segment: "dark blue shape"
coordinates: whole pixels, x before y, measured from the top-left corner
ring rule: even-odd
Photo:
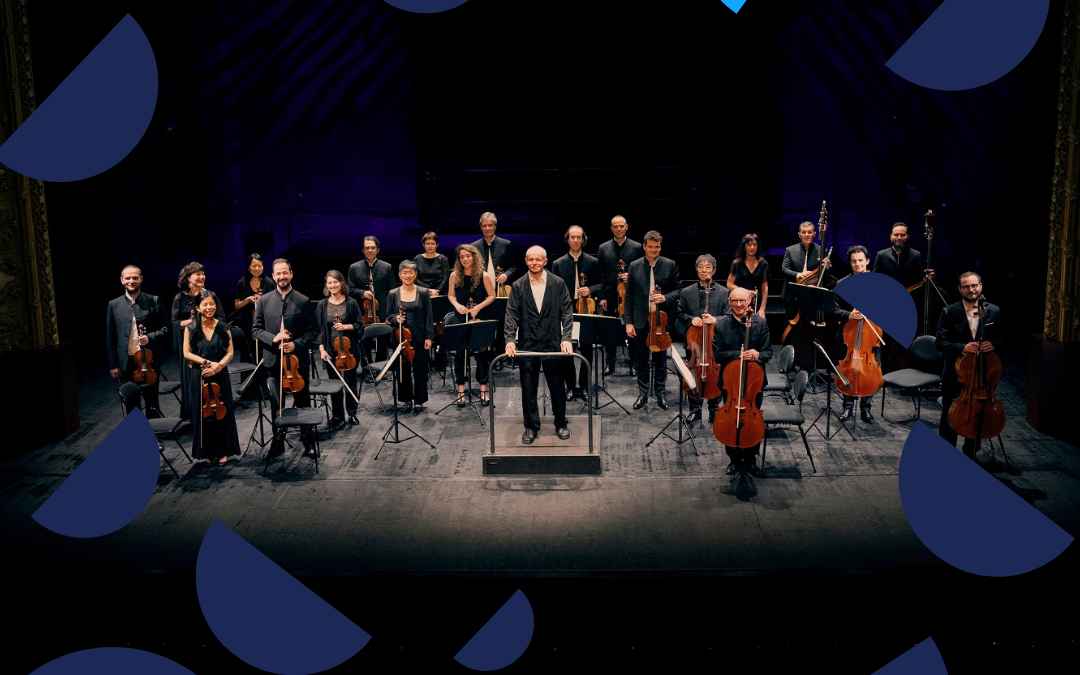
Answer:
[[[908,81],[929,88],[949,91],[970,89],[996,80],[1011,71],[1030,52],[1042,32],[1048,12],[1049,0],[946,0],[901,47],[886,63],[887,67]]]
[[[68,536],[84,538],[101,536],[115,531],[131,522],[145,507],[156,488],[160,464],[157,441],[151,426],[139,409],[131,412],[32,515],[33,519],[51,531]]]
[[[923,641],[874,673],[874,675],[947,675],[947,670],[940,654],[931,637]]]
[[[905,443],[899,467],[899,490],[906,517],[922,543],[943,561],[966,572],[987,576],[1012,576],[1036,569],[1059,555],[1074,540],[1071,536],[923,424],[916,421]]]
[[[126,157],[144,135],[155,109],[158,90],[158,74],[154,53],[143,31],[131,16],[127,15],[116,26],[64,80],[0,148],[0,163],[35,179],[61,182],[81,180],[108,170]]]
[[[205,619],[218,640],[233,654],[250,665],[265,671],[282,675],[305,675],[335,667],[355,655],[371,639],[369,635],[221,522],[215,519],[211,524],[200,547],[196,572],[197,595]],[[236,571],[243,571],[243,583],[237,583]]]
[[[886,274],[865,273],[851,275],[838,282],[834,291],[902,345],[909,346],[914,339],[918,321],[914,302],[910,294],[901,283]]]
[[[399,9],[415,13],[437,13],[452,9],[461,5],[469,0],[383,0],[387,3]]]
[[[487,671],[499,669],[511,664],[522,655],[530,643],[534,627],[534,618],[530,603],[522,591],[518,590],[492,617],[454,657],[461,664],[474,670]]]
[[[194,675],[191,671],[168,659],[152,653],[134,649],[108,647],[91,649],[72,653],[53,660],[33,671],[32,675],[85,675],[89,673],[108,673],[112,675]]]

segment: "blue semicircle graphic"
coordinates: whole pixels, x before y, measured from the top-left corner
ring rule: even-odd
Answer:
[[[399,9],[415,13],[437,13],[449,10],[464,4],[469,0],[383,0],[387,3]]]
[[[196,577],[197,595],[204,617],[215,636],[230,652],[253,667],[281,675],[305,675],[322,671],[339,665],[360,651],[370,639],[369,635],[221,522],[215,518],[203,539],[197,560]],[[243,571],[244,584],[236,584],[236,573]]]
[[[534,628],[534,616],[529,601],[522,591],[518,590],[491,618],[453,658],[461,664],[474,670],[487,671],[499,669],[511,664],[521,656],[530,644]]]
[[[863,273],[850,275],[839,282],[834,289],[836,293],[867,317],[901,345],[908,347],[914,339],[918,321],[915,304],[910,294],[900,282],[885,274]]]
[[[879,670],[875,671],[874,675],[947,675],[947,670],[939,651],[931,637],[927,638]]]
[[[31,517],[47,529],[66,536],[83,538],[96,537],[111,533],[127,525],[143,510],[156,488],[160,465],[157,440],[151,427],[141,411],[137,409],[130,412],[35,512]]]
[[[946,563],[969,573],[996,577],[1017,575],[1036,569],[1058,556],[1074,540],[1071,536],[921,422],[916,422],[905,443],[899,467],[899,490],[905,514],[914,531],[923,544]]]
[[[907,81],[932,89],[951,91],[971,89],[995,81],[1009,72],[1031,51],[1042,33],[1049,9],[1049,0],[946,0],[918,29],[884,65]]]
[[[145,651],[133,649],[108,647],[85,650],[65,655],[51,661],[34,670],[30,675],[85,675],[89,673],[108,673],[112,675],[194,675],[191,671],[164,657]]]
[[[126,157],[144,135],[155,110],[158,91],[158,72],[153,50],[143,31],[130,15],[126,15],[0,147],[0,162],[18,172],[35,179],[60,182],[81,180],[108,170]]]

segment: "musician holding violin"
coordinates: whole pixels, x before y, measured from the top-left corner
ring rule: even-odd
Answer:
[[[622,215],[615,215],[611,221],[612,239],[601,244],[597,253],[599,275],[603,286],[603,292],[599,299],[600,308],[608,316],[615,316],[621,319],[625,314],[625,294],[629,264],[645,255],[641,244],[627,237],[628,223]],[[605,355],[605,366],[604,375],[609,376],[615,373],[616,349],[610,348]],[[635,350],[635,340],[627,341],[631,377],[636,375]]]
[[[718,317],[732,313],[728,302],[729,290],[713,280],[716,270],[716,260],[712,255],[704,254],[698,257],[695,264],[698,282],[682,289],[679,295],[678,310],[679,321],[687,327],[687,353],[691,355],[687,365],[697,378],[704,355],[713,360],[712,349],[713,340],[707,339],[713,331]],[[690,396],[690,414],[687,420],[692,423],[701,419],[702,409],[701,383],[699,378],[699,392]],[[708,399],[709,423],[714,421],[720,401],[720,394]]]
[[[140,386],[146,405],[147,417],[162,417],[159,407],[158,392],[158,378],[161,360],[164,356],[164,340],[170,329],[169,319],[159,297],[141,292],[143,279],[140,268],[129,264],[122,269],[120,281],[126,292],[109,302],[107,313],[107,350],[110,376],[123,382],[134,381]]]
[[[961,301],[950,305],[942,310],[938,321],[935,347],[946,356],[942,376],[942,415],[939,427],[939,435],[955,446],[958,435],[950,419],[950,410],[954,401],[958,401],[963,387],[958,371],[960,363],[966,355],[990,355],[1003,345],[1004,337],[1000,307],[987,302],[982,302],[984,314],[980,317],[979,307],[983,294],[983,287],[980,275],[974,272],[965,272],[960,276],[959,287]],[[973,460],[981,444],[975,433],[969,432],[973,437],[965,437],[963,452]],[[992,386],[988,394],[992,404],[993,392]]]
[[[599,314],[597,299],[601,297],[603,291],[597,258],[582,251],[588,237],[581,226],[571,225],[563,236],[569,248],[569,252],[552,263],[552,272],[562,280],[570,290],[573,301],[573,313],[578,314]],[[576,399],[585,400],[585,389],[588,385],[588,370],[585,364],[578,364],[577,359],[563,359],[567,403]],[[578,349],[580,354],[591,363],[593,354],[593,345],[579,345]]]
[[[212,294],[204,289],[198,296],[197,319],[186,327],[183,342],[183,356],[193,374],[189,381],[192,390],[188,394],[190,400],[199,402],[192,413],[197,417],[192,423],[194,437],[192,457],[212,463],[225,464],[230,456],[239,456],[241,451],[233,408],[233,398],[227,366],[234,354],[232,335],[227,324],[215,316],[219,308]]]
[[[406,351],[403,359],[398,397],[404,405],[399,412],[418,414],[424,412],[428,394],[428,355],[434,336],[434,318],[432,314],[431,297],[427,292],[416,285],[417,264],[410,259],[399,263],[399,276],[402,286],[390,290],[387,301],[390,308],[397,307],[399,313],[388,313],[387,322],[395,328],[395,334],[399,328],[403,328],[402,335],[395,335],[395,341],[404,339],[412,348],[412,356]]]
[[[462,244],[457,247],[455,255],[455,265],[449,281],[450,293],[448,297],[454,311],[447,323],[466,323],[477,319],[478,314],[486,307],[494,302],[495,294],[492,278],[483,272],[483,259],[477,248],[470,244]],[[476,380],[480,385],[481,405],[485,407],[491,403],[487,393],[488,369],[493,357],[493,350],[488,349],[475,352],[476,368],[475,372]],[[466,405],[465,391],[468,350],[462,349],[457,351],[455,361],[457,396],[456,403],[462,407]]]
[[[192,261],[180,270],[178,281],[179,293],[175,296],[171,310],[171,317],[173,326],[174,346],[176,353],[183,355],[183,342],[184,332],[196,319],[197,308],[202,291],[206,289],[206,277],[205,268],[201,263]],[[199,399],[190,399],[187,394],[194,391],[198,379],[194,370],[187,367],[181,358],[181,410],[180,417],[195,424],[198,420],[197,411],[201,403]],[[224,305],[213,291],[208,291],[212,297],[217,308],[216,318],[225,319]]]
[[[634,410],[640,410],[647,401],[651,383],[659,408],[668,409],[665,387],[667,378],[666,351],[664,344],[670,345],[669,329],[666,308],[673,316],[677,311],[678,301],[682,290],[679,271],[675,262],[660,255],[662,238],[659,232],[651,230],[644,235],[644,256],[629,265],[625,300],[626,310],[623,320],[628,338],[634,339],[637,370],[638,397],[633,404]],[[650,383],[650,363],[653,371]]]
[[[392,267],[388,262],[377,259],[380,249],[380,242],[375,236],[365,236],[362,241],[363,259],[351,264],[347,271],[347,282],[349,289],[349,296],[356,300],[361,309],[365,309],[365,300],[369,301],[368,305],[373,311],[372,322],[383,322],[389,314],[393,314],[396,308],[387,308],[387,294],[397,283]],[[383,337],[375,341],[376,361],[386,360],[388,342]],[[370,301],[376,302],[378,306],[372,306]]]
[[[472,243],[481,256],[484,273],[493,281],[496,297],[508,297],[516,269],[515,264],[515,254],[511,242],[507,239],[496,236],[497,218],[493,212],[486,212],[480,215],[479,223],[482,237]],[[503,351],[505,343],[504,322],[500,316],[493,348],[495,352]],[[507,362],[503,361],[496,365],[500,371]]]
[[[832,311],[835,317],[840,320],[840,327],[836,339],[845,344],[848,357],[855,356],[856,346],[855,341],[848,345],[844,335],[849,322],[866,321],[865,317],[838,294],[836,294],[836,305]],[[849,248],[847,252],[853,275],[867,273],[869,261],[867,248],[861,245],[856,245]],[[878,385],[871,388],[875,391],[881,386],[880,346],[878,342],[880,336],[876,336],[872,338],[873,344],[878,346],[869,348],[875,351],[875,358],[871,360],[858,356],[857,358],[864,361],[860,366],[871,369]],[[871,412],[873,392],[859,397],[861,419],[866,423],[873,424],[875,420]],[[843,397],[843,411],[840,418],[842,422],[852,418],[856,396],[841,392]],[[871,335],[881,330],[872,324]],[[869,337],[865,334],[855,337],[862,345],[862,337]],[[853,326],[846,332],[850,333],[858,327]],[[848,361],[847,356],[841,363]],[[846,372],[845,377],[852,379]],[[866,340],[868,345],[871,340]]]
[[[250,336],[254,318],[256,305],[262,294],[273,290],[275,286],[274,282],[265,273],[263,257],[257,253],[253,253],[248,256],[244,276],[238,280],[234,303],[234,310],[229,319],[233,325],[244,331],[245,335]],[[257,363],[256,341],[251,336],[248,345],[237,345],[241,357],[246,355],[251,363]]]
[[[356,371],[360,358],[360,325],[361,311],[357,301],[348,296],[349,288],[343,274],[337,270],[328,270],[324,279],[323,299],[316,306],[315,317],[320,330],[317,340],[320,356],[328,377],[336,381],[335,369],[343,376],[346,386],[355,394],[359,394],[359,384]],[[345,395],[343,404],[340,397],[334,396],[331,401],[332,411],[331,426],[339,427],[344,425],[347,412],[349,425],[358,425],[356,400],[351,396]]]

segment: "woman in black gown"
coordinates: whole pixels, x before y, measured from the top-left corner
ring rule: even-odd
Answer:
[[[428,354],[434,335],[433,321],[430,295],[416,285],[416,263],[406,260],[399,264],[399,277],[403,285],[390,290],[387,300],[387,322],[396,329],[402,323],[410,330],[414,357],[411,362],[403,356],[398,399],[405,403],[402,412],[422,413],[425,409],[424,404],[428,399],[427,383],[428,373]],[[401,311],[405,315],[402,321]]]
[[[275,286],[274,281],[264,274],[264,262],[261,254],[253,253],[248,256],[245,274],[238,282],[234,302],[234,311],[231,317],[232,325],[243,331],[247,338],[242,344],[237,345],[240,358],[251,363],[258,363],[255,346],[256,342],[252,336],[253,321],[258,301],[263,293],[274,290]]]
[[[338,381],[332,365],[337,352],[333,343],[337,337],[349,338],[350,350],[358,365],[360,363],[361,309],[356,300],[348,296],[349,288],[344,275],[339,270],[330,270],[325,274],[323,295],[327,296],[318,303],[315,312],[320,331],[318,341],[320,356],[324,363],[327,378]],[[348,424],[358,425],[356,400],[346,392],[343,406],[341,397],[332,396],[332,426],[341,426],[345,421],[345,413],[348,412]],[[340,371],[352,393],[359,395],[357,372],[355,368]]]
[[[478,249],[470,244],[462,244],[456,248],[456,262],[449,281],[451,292],[448,296],[451,304],[456,312],[453,323],[462,323],[468,320],[474,320],[479,312],[494,301],[495,293],[492,279],[484,273],[484,260]],[[487,392],[488,369],[494,353],[489,349],[476,353],[476,379],[481,388],[481,404],[486,407],[490,402]],[[465,371],[467,350],[459,350],[456,355],[456,380],[459,406],[465,406]],[[466,307],[471,299],[474,305],[471,310]]]
[[[185,330],[183,355],[191,374],[187,399],[200,402],[194,411],[193,432],[193,457],[213,463],[225,464],[229,456],[239,456],[241,452],[233,407],[233,398],[227,365],[233,356],[233,341],[229,326],[216,318],[219,306],[210,292],[204,290],[199,293],[197,309],[198,320],[189,324]],[[211,384],[218,384],[220,401],[226,412],[224,418],[204,418],[202,414],[203,387]]]
[[[447,295],[450,265],[446,256],[437,252],[438,236],[435,232],[426,232],[422,238],[424,252],[414,257],[413,261],[417,266],[417,272],[416,285],[426,289],[432,299]],[[441,350],[436,350],[434,358],[434,368],[441,371],[445,371],[445,355]],[[438,346],[441,329],[441,324],[433,341],[433,345]],[[444,313],[440,312],[438,316],[433,317],[435,322],[442,322]]]
[[[735,258],[731,266],[726,286],[730,290],[740,287],[748,290],[755,294],[753,302],[757,303],[757,312],[764,320],[768,295],[768,283],[771,279],[768,262],[760,253],[760,245],[758,235],[750,233],[743,236],[739,244]]]
[[[204,266],[197,262],[192,262],[183,267],[179,275],[178,284],[180,291],[175,297],[172,305],[171,318],[173,323],[174,349],[178,354],[183,355],[183,337],[197,310],[200,293],[205,290],[206,275]],[[192,413],[193,409],[200,406],[199,399],[190,399],[187,394],[192,390],[192,372],[181,357],[181,419],[197,422]],[[208,291],[216,306],[215,318],[224,319],[223,306],[218,297],[212,291]]]

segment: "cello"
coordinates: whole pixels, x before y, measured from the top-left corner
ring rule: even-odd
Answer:
[[[714,435],[720,443],[728,447],[745,448],[755,448],[765,437],[765,425],[761,409],[757,405],[758,398],[761,394],[764,383],[764,370],[760,364],[743,359],[740,353],[740,358],[727,364],[723,371],[723,386],[727,399],[723,407],[718,410],[713,425]],[[747,351],[752,320],[755,315],[748,310],[743,319],[746,329],[742,346],[742,354]]]
[[[134,371],[132,377],[135,383],[141,386],[146,386],[153,385],[157,379],[157,375],[152,362],[153,355],[151,351],[140,344],[133,358],[135,365]],[[138,324],[138,334],[140,338],[146,335],[144,324]]]
[[[956,362],[955,367],[962,390],[949,408],[949,423],[955,432],[965,438],[978,440],[996,438],[1004,429],[1006,417],[1002,404],[995,398],[995,389],[1002,376],[1002,366],[1000,358],[993,352],[979,351],[975,354],[965,353]],[[984,319],[985,315],[984,296],[980,295],[978,299],[979,321],[976,340],[981,345],[984,341]]]
[[[596,310],[596,302],[592,297],[580,296],[578,292],[579,288],[585,286],[585,274],[580,272],[579,279],[575,280],[575,286],[574,295],[577,299],[575,303],[575,313],[582,314],[595,314]]]
[[[708,299],[712,280],[710,278],[705,290],[705,304],[702,310],[702,327],[691,325],[686,331],[686,345],[691,354],[687,367],[694,374],[697,384],[696,391],[690,388],[686,381],[682,379],[682,387],[686,394],[695,400],[704,398],[710,400],[721,395],[719,384],[720,367],[713,354],[712,347],[715,323],[708,323],[705,319],[708,312]]]
[[[847,351],[845,358],[837,365],[837,370],[849,380],[850,386],[844,386],[843,381],[839,376],[833,376],[837,389],[845,395],[863,398],[871,396],[879,390],[884,382],[881,366],[877,359],[873,349],[882,343],[882,338],[879,328],[864,316],[859,320],[849,319],[843,330],[843,336]]]
[[[671,338],[667,330],[667,324],[668,318],[666,312],[661,311],[658,304],[654,303],[650,299],[649,308],[649,332],[646,342],[649,350],[653,352],[662,352],[667,350],[671,344]],[[661,290],[660,285],[654,285],[653,294],[660,294]]]

